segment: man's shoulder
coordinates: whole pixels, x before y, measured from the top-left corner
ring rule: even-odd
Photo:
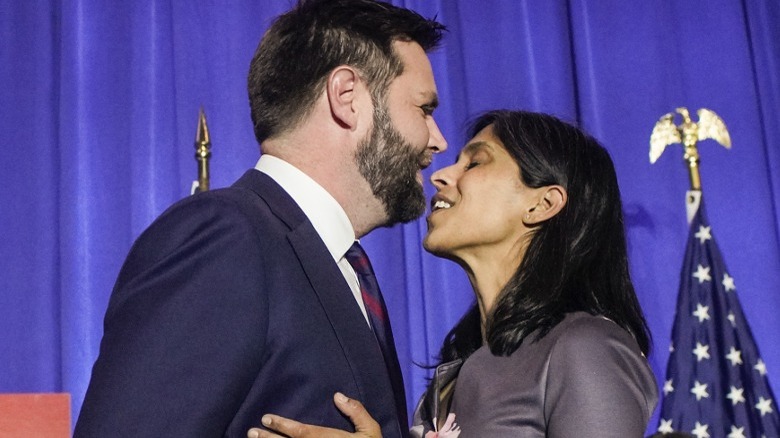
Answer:
[[[268,205],[258,196],[244,188],[228,187],[191,195],[176,202],[166,209],[154,222],[151,227],[159,226],[173,222],[177,223],[181,226],[186,226],[186,224],[207,221],[215,223],[220,223],[225,221],[236,222],[246,222],[262,221],[267,215],[262,213],[269,209]]]
[[[134,245],[138,249],[146,249],[180,245],[207,237],[233,238],[248,241],[253,236],[266,241],[276,235],[282,236],[290,229],[291,217],[295,218],[295,212],[287,212],[295,207],[294,202],[290,208],[282,197],[275,195],[277,199],[270,201],[263,196],[263,185],[246,186],[237,183],[231,186],[203,192],[188,196],[174,203],[158,216],[138,237]]]
[[[156,222],[174,218],[178,220],[190,218],[195,220],[250,221],[247,223],[263,223],[279,221],[284,214],[288,212],[295,218],[296,206],[290,197],[277,185],[272,180],[256,170],[252,169],[248,171],[235,183],[231,186],[212,190],[191,195],[178,201],[165,210],[160,216]]]

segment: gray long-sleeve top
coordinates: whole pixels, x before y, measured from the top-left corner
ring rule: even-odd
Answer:
[[[471,355],[462,365],[457,378],[450,412],[460,429],[460,434],[441,434],[446,437],[470,438],[543,437],[549,438],[590,437],[642,437],[658,398],[656,383],[652,372],[633,337],[611,320],[579,312],[568,315],[541,340],[532,343],[533,334],[509,357],[493,356],[485,345]]]

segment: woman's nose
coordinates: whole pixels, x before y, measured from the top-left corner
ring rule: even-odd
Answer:
[[[450,165],[452,166],[445,167],[438,170],[433,173],[430,178],[431,182],[437,190],[441,190],[444,187],[453,183],[455,177],[453,173],[455,165]]]

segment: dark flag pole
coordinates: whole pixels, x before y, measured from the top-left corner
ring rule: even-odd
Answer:
[[[714,234],[706,215],[698,172],[699,155],[696,149],[696,141],[711,137],[725,145],[731,143],[722,121],[710,112],[717,120],[726,137],[704,136],[698,132],[712,134],[713,130],[701,116],[698,125],[689,119],[687,112],[678,110],[684,120],[679,129],[679,139],[685,139],[686,159],[691,170],[692,190],[688,191],[687,203],[690,228],[682,270],[667,371],[663,387],[663,398],[658,433],[687,432],[698,438],[720,437],[733,438],[780,437],[780,419],[773,393],[768,381],[766,366],[762,360],[739,301],[735,279],[730,275],[714,238]],[[662,123],[674,123],[666,115],[656,126],[653,135],[657,140],[656,132]],[[651,161],[653,161],[653,147],[651,138]],[[656,144],[655,151],[663,148]]]
[[[198,164],[198,178],[192,185],[191,194],[208,191],[210,183],[209,162],[211,155],[211,146],[208,128],[204,111],[202,107],[200,107],[198,125],[195,142],[195,158]]]

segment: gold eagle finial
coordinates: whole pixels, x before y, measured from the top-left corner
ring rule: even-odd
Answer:
[[[703,107],[697,111],[698,122],[694,122],[691,118],[688,110],[684,106],[675,110],[682,118],[682,122],[679,126],[674,123],[675,113],[669,113],[662,116],[654,127],[650,140],[650,162],[655,163],[669,144],[682,143],[684,147],[684,158],[688,164],[692,190],[701,190],[701,184],[698,170],[699,156],[696,145],[699,140],[713,139],[728,149],[731,147],[731,140],[724,122],[716,113]]]

